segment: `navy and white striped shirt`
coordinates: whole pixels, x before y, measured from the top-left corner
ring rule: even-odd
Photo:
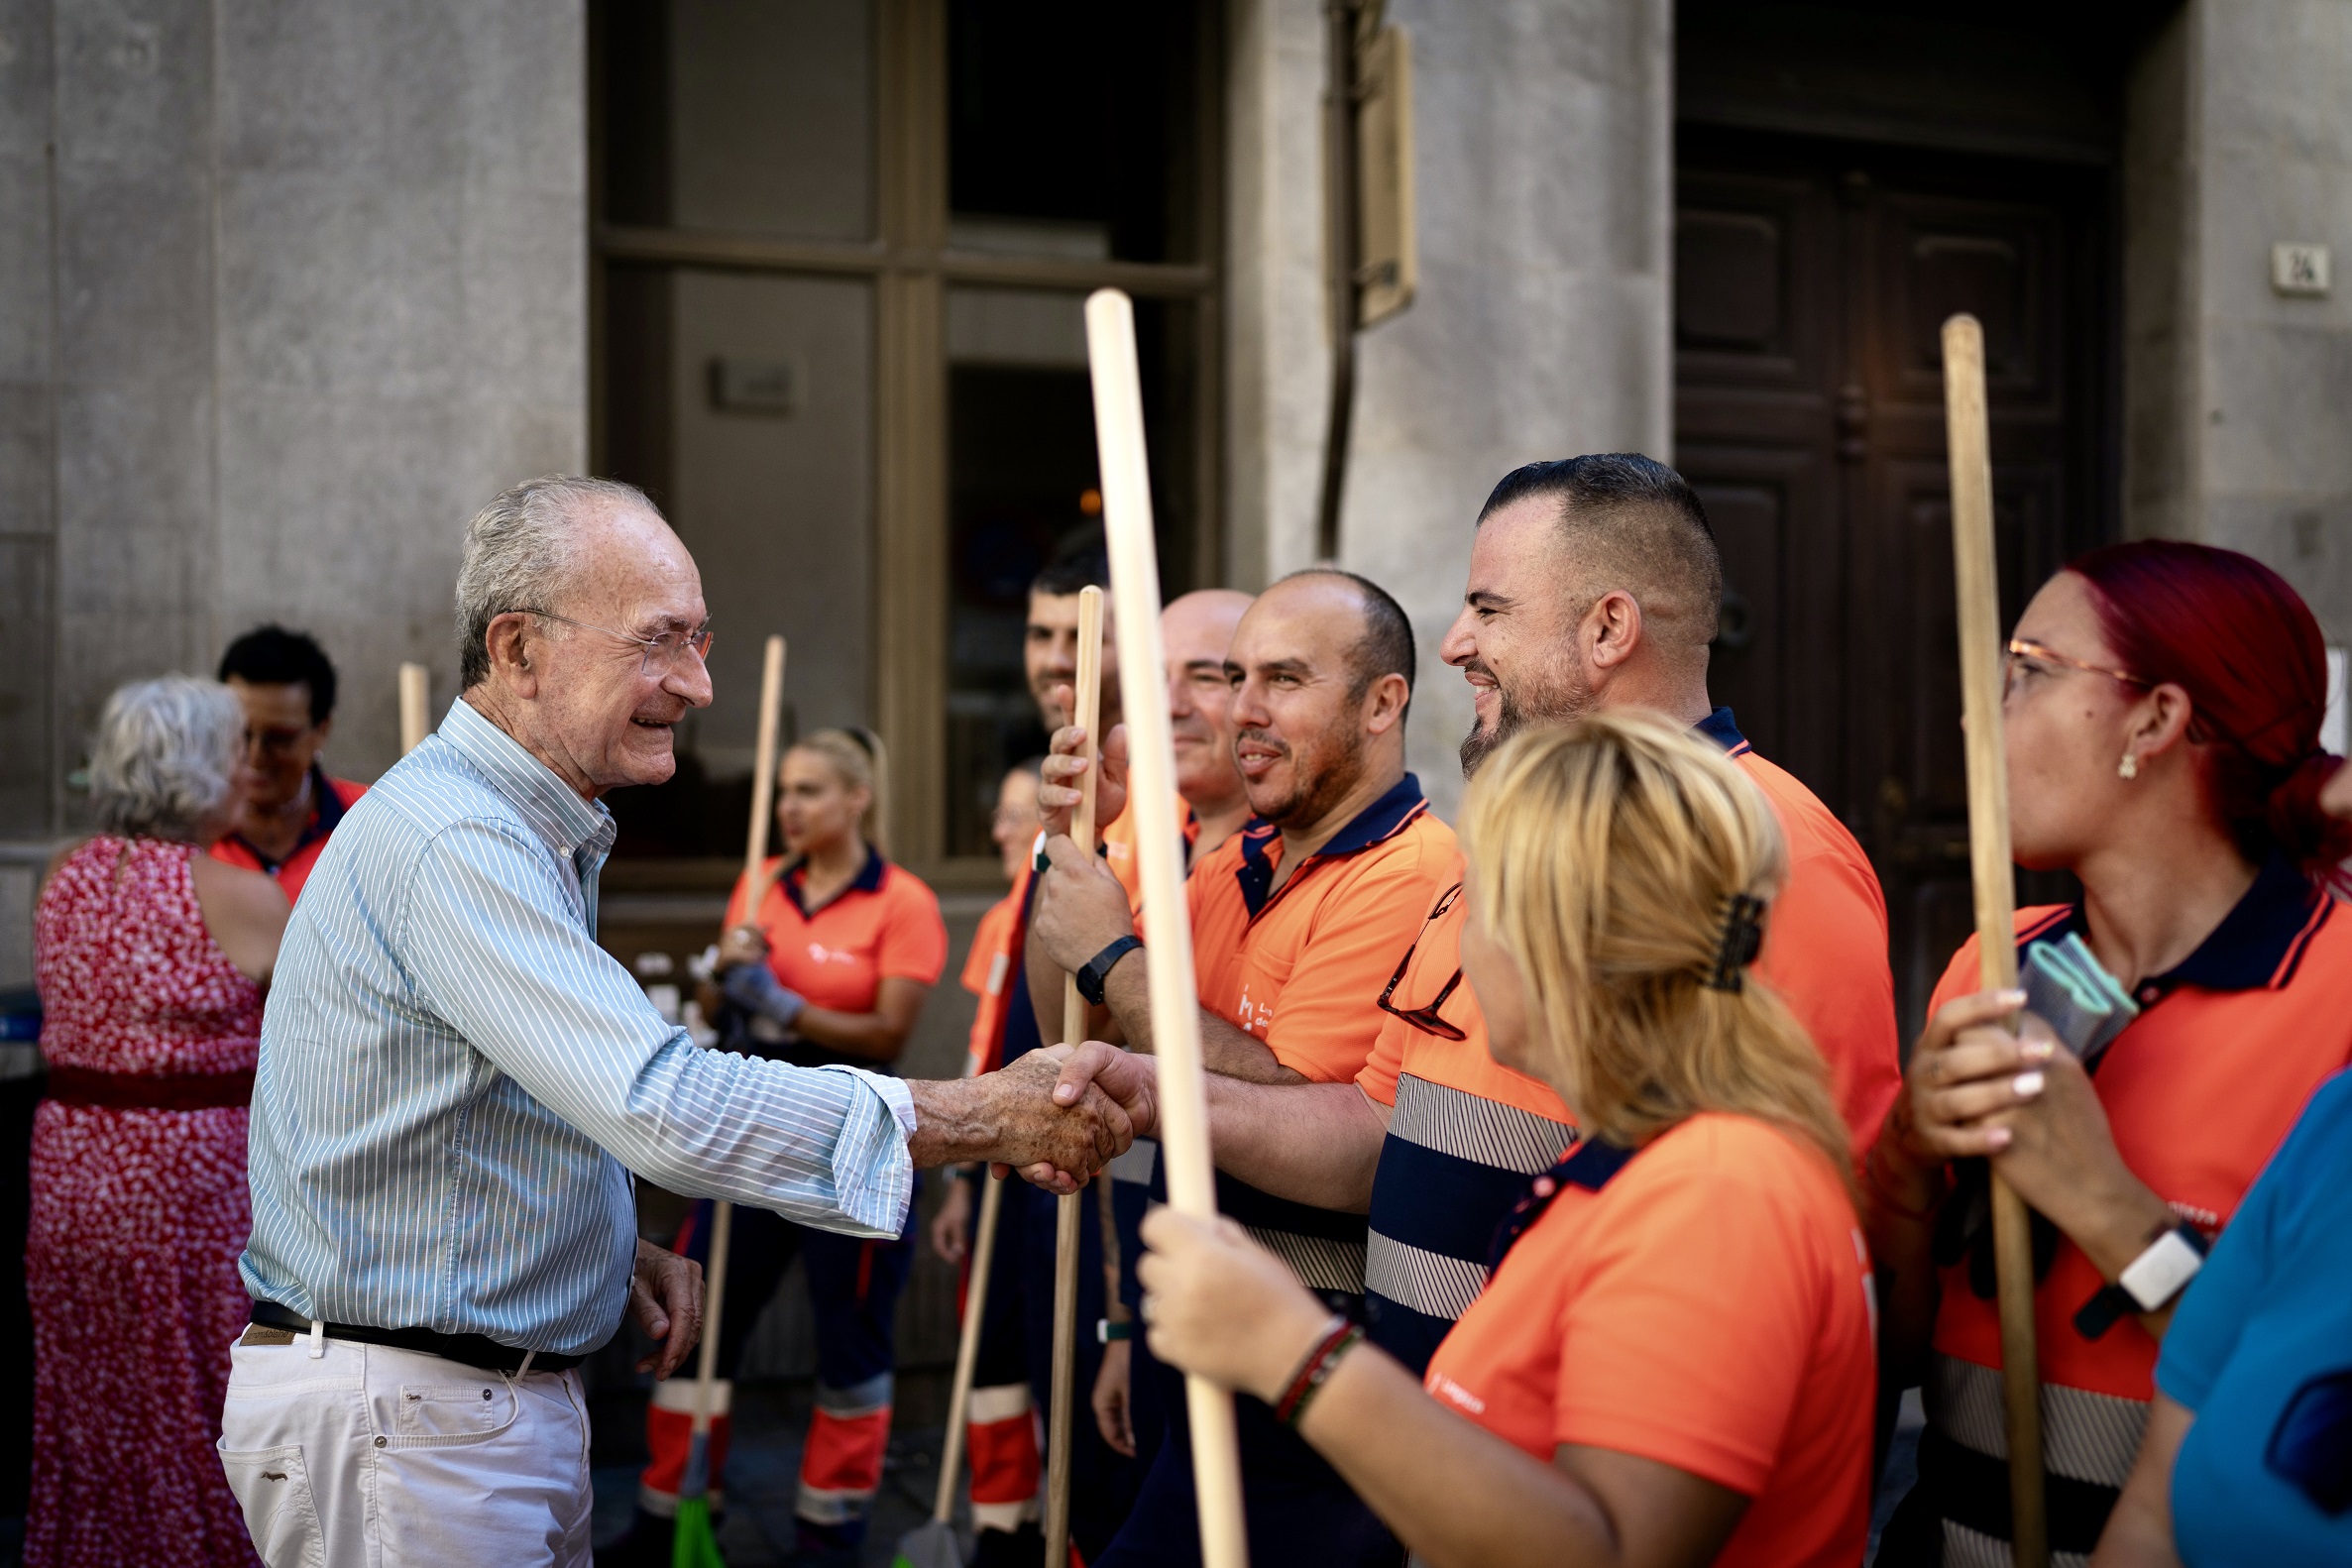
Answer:
[[[586,1354],[613,1336],[624,1309],[636,1241],[629,1170],[681,1194],[732,1199],[853,1235],[897,1236],[912,1192],[912,1099],[898,1080],[845,1067],[805,1068],[698,1049],[656,1013],[629,972],[595,944],[597,879],[616,834],[612,820],[461,698],[435,734],[393,768],[350,811],[313,871],[286,931],[265,1016],[249,1142],[254,1227],[240,1270],[249,1292],[317,1319],[382,1327],[420,1326],[557,1354]]]

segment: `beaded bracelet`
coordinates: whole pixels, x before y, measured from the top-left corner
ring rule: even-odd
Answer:
[[[1275,1406],[1275,1414],[1286,1426],[1296,1427],[1313,1398],[1327,1381],[1343,1356],[1364,1338],[1363,1329],[1341,1316],[1335,1315],[1329,1327],[1303,1361]]]

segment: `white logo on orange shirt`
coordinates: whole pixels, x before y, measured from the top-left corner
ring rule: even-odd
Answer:
[[[1275,1008],[1271,1005],[1253,1005],[1246,984],[1237,1004],[1235,1022],[1244,1032],[1256,1036],[1263,1036],[1270,1032],[1275,1018]]]
[[[1429,1392],[1458,1405],[1473,1414],[1482,1414],[1486,1407],[1485,1401],[1444,1374],[1432,1371],[1429,1375],[1427,1385]]]
[[[809,956],[813,962],[822,963],[835,962],[841,963],[856,963],[857,955],[852,950],[830,950],[820,944],[810,943],[808,950]]]

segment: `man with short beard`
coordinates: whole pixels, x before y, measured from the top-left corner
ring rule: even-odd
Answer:
[[[1211,1070],[1267,1084],[1317,1084],[1351,1094],[1381,1025],[1369,999],[1438,892],[1459,876],[1453,840],[1404,767],[1404,720],[1415,662],[1409,624],[1390,595],[1354,574],[1318,568],[1277,582],[1243,615],[1225,658],[1236,758],[1254,817],[1238,835],[1196,862],[1187,885],[1205,1060]],[[1152,1049],[1147,952],[1136,942],[1126,893],[1064,836],[1051,839],[1027,955],[1032,998],[1042,1017],[1058,1007],[1065,971],[1110,1012],[1138,1052]],[[1394,1538],[1329,1466],[1257,1400],[1238,1400],[1250,1551],[1257,1562],[1396,1563],[1402,1555]],[[1361,1311],[1365,1230],[1362,1215],[1294,1201],[1220,1175],[1218,1205],[1272,1247],[1338,1312]],[[1096,1563],[1103,1568],[1197,1561],[1191,1458],[1180,1399],[1164,1396],[1169,1428],[1125,1525]],[[1074,791],[1049,782],[1039,794],[1052,833],[1064,827]],[[1124,807],[1122,781],[1105,766],[1097,811],[1112,816]],[[1173,1377],[1137,1353],[1136,1380]]]
[[[1476,723],[1460,748],[1467,773],[1518,729],[1615,708],[1645,707],[1685,721],[1725,747],[1770,800],[1789,842],[1789,877],[1770,909],[1756,974],[1786,1001],[1824,1055],[1834,1095],[1859,1149],[1867,1147],[1901,1083],[1884,908],[1876,877],[1852,836],[1798,780],[1754,754],[1727,709],[1710,706],[1705,675],[1721,600],[1721,559],[1697,497],[1674,470],[1639,455],[1610,454],[1528,465],[1503,478],[1481,511],[1463,607],[1440,649],[1476,690]],[[1212,1138],[1220,1170],[1294,1201],[1369,1213],[1368,1301],[1372,1338],[1417,1373],[1486,1282],[1489,1243],[1508,1210],[1577,1134],[1566,1108],[1548,1087],[1491,1061],[1477,998],[1461,980],[1458,944],[1466,910],[1457,885],[1429,907],[1427,924],[1373,980],[1360,1005],[1381,1009],[1382,1034],[1355,1082],[1270,1087],[1210,1077]],[[1064,1065],[1064,1083],[1082,1082],[1107,1050],[1095,1045]]]

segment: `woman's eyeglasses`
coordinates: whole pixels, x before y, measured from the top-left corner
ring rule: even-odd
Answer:
[[[1392,999],[1410,966],[1419,944],[1431,926],[1446,915],[1462,892],[1462,884],[1457,884],[1443,895],[1425,920],[1421,931],[1393,973],[1378,1000],[1381,1009],[1435,1037],[1451,1041],[1464,1041],[1467,1037],[1465,1030],[1441,1018],[1440,1011],[1463,979],[1458,963],[1451,976],[1428,1004],[1417,1008],[1400,1008]]]
[[[2049,665],[2097,675],[2137,688],[2148,689],[2153,683],[2124,671],[2094,664],[2060,653],[2037,641],[2013,637],[2007,642],[2004,666],[2004,697],[2014,695],[2026,676],[2050,673]]]

